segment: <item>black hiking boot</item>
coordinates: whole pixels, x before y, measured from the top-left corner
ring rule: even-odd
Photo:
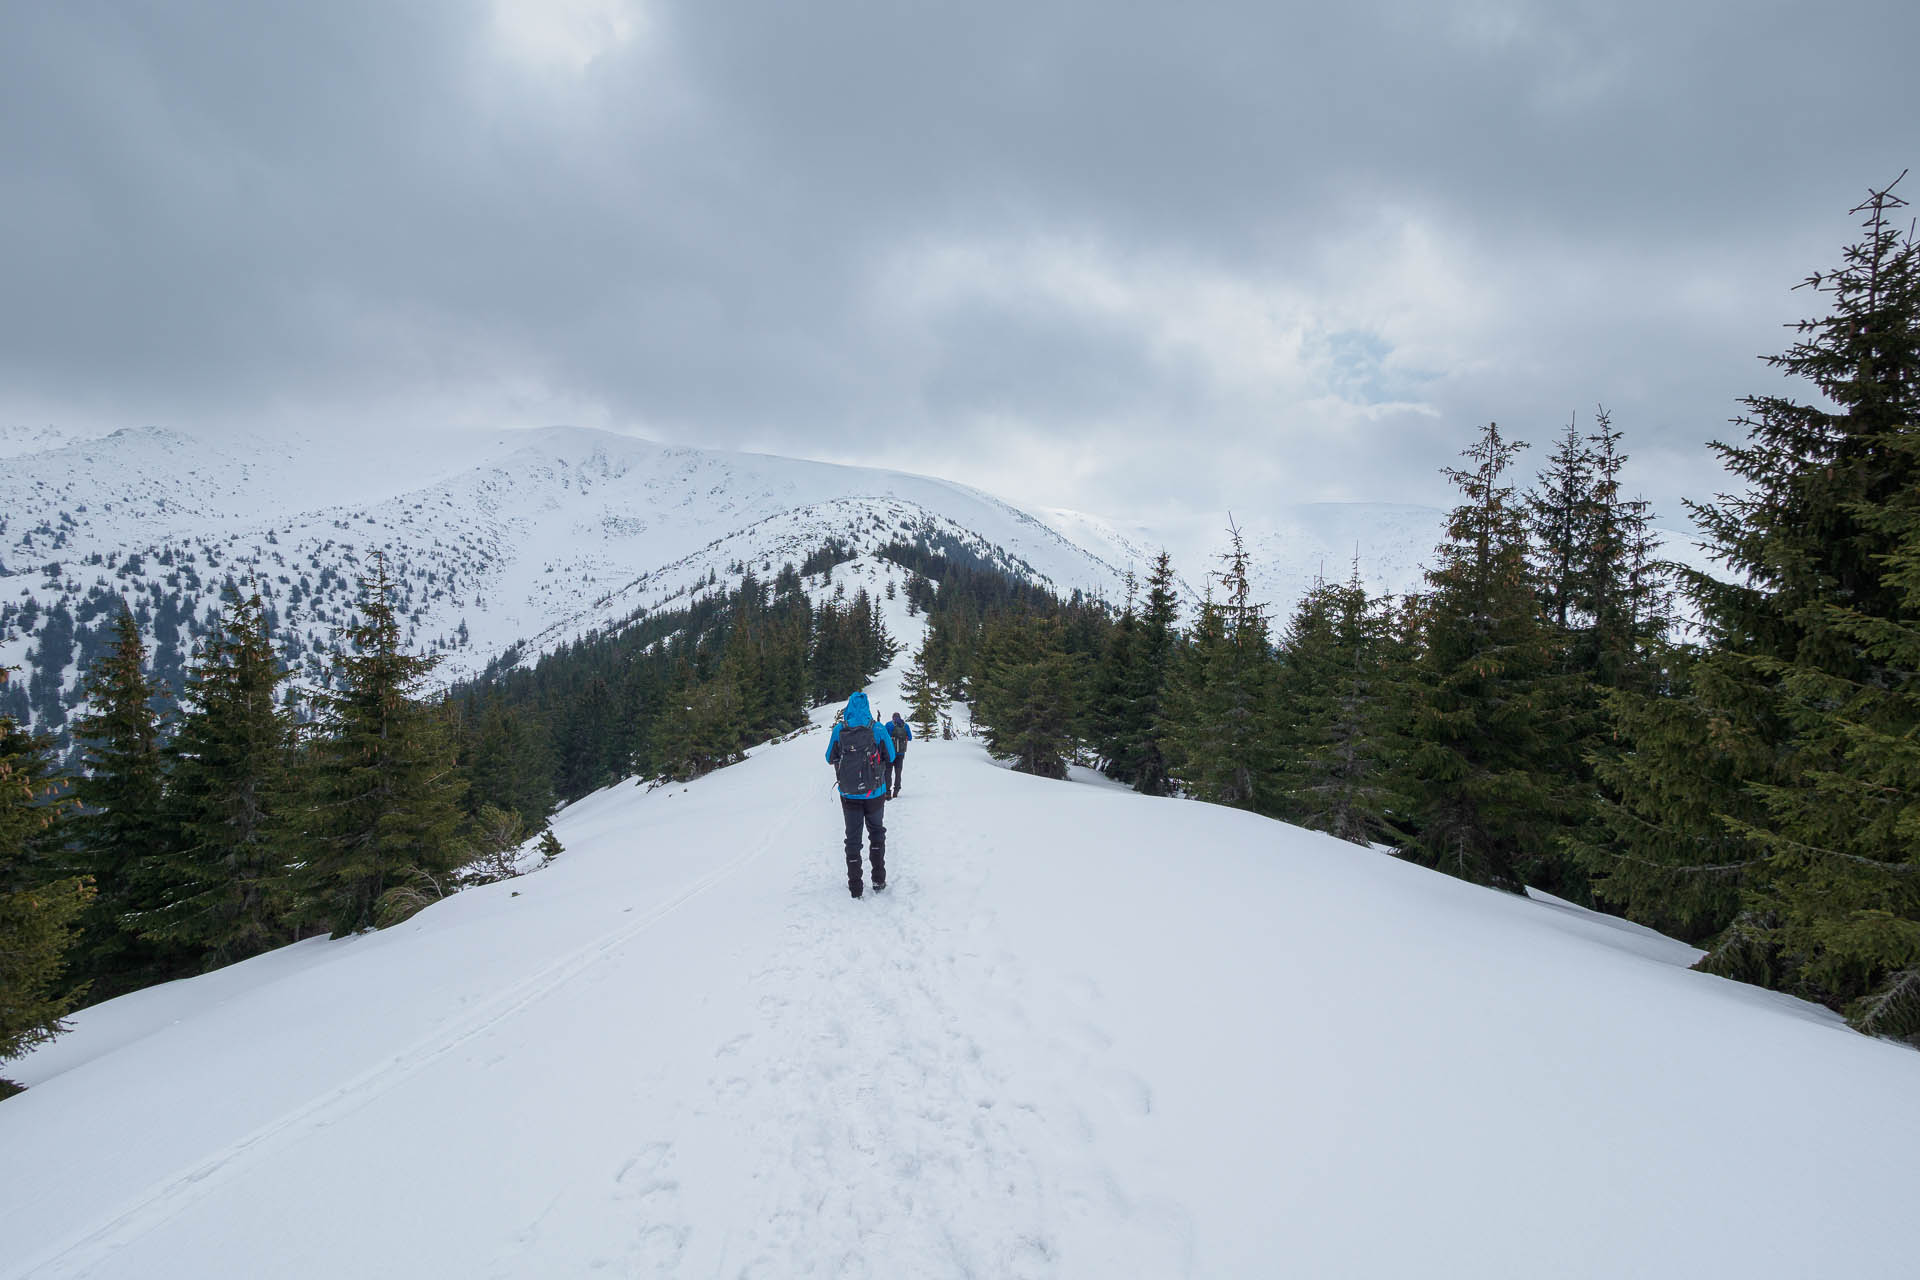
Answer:
[[[884,880],[875,880],[872,886],[873,891],[877,893],[885,891],[888,883]]]
[[[850,887],[850,893],[852,898],[857,899],[861,898],[863,894],[862,886],[854,885]],[[876,886],[877,889],[882,886]]]

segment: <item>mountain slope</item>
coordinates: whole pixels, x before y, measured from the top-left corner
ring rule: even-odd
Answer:
[[[319,683],[328,673],[328,652],[376,552],[388,559],[409,645],[441,655],[445,681],[473,674],[511,646],[557,644],[593,627],[617,624],[650,600],[674,599],[750,565],[770,572],[835,538],[862,547],[915,536],[952,537],[1036,583],[1117,598],[1122,572],[1012,506],[965,487],[920,476],[757,455],[677,448],[602,432],[554,428],[493,436],[359,442],[250,442],[217,449],[170,430],[128,431],[0,461],[0,663],[32,670],[32,719],[57,730],[87,662],[102,648],[121,598],[141,617],[163,676],[173,676],[216,612],[224,583],[255,584],[266,597],[278,636],[302,680]]]
[[[1158,549],[1169,549],[1189,603],[1205,592],[1230,516],[1197,514],[1133,525],[1060,509],[1029,513],[960,484],[901,473],[752,454],[673,447],[604,432],[559,427],[494,433],[236,441],[217,445],[155,427],[73,442],[46,430],[0,436],[0,666],[20,667],[29,679],[0,690],[0,710],[57,732],[76,703],[83,670],[106,646],[122,599],[143,625],[162,684],[177,688],[187,658],[216,615],[226,584],[258,587],[298,683],[320,685],[375,552],[387,558],[408,645],[441,657],[440,679],[450,682],[475,674],[509,650],[528,656],[710,587],[727,588],[749,567],[767,576],[835,538],[867,551],[893,540],[945,540],[1062,594],[1078,590],[1118,603],[1129,571],[1142,578]],[[1357,552],[1363,579],[1375,594],[1414,591],[1446,521],[1439,509],[1381,503],[1291,505],[1240,514],[1259,595],[1280,623],[1319,575],[1344,578]]]
[[[915,743],[902,798],[888,806],[890,892],[853,902],[843,884],[821,711],[811,732],[683,788],[615,787],[568,809],[555,822],[568,851],[546,871],[455,897],[382,934],[308,943],[84,1011],[74,1033],[8,1069],[34,1087],[0,1106],[0,1142],[18,1176],[0,1205],[0,1277],[207,1275],[1170,1276],[1895,1275],[1909,1267],[1920,1056],[1854,1035],[1816,1007],[1684,970],[1693,950],[1572,908],[1504,896],[1238,811],[1006,773],[969,741]],[[898,706],[897,670],[872,686],[880,710]]]

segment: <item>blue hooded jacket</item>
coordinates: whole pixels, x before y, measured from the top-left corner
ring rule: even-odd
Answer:
[[[887,759],[891,761],[895,756],[895,749],[890,735],[879,725],[874,722],[865,693],[857,691],[850,696],[840,723],[835,724],[825,755],[826,760],[831,764],[843,728],[871,726],[876,742],[882,745]],[[877,787],[870,792],[854,794],[842,792],[844,799],[868,799],[885,796],[888,790],[884,776]]]

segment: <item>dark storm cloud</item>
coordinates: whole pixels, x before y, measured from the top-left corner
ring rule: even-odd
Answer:
[[[1020,497],[1116,510],[1168,496],[1211,507],[1277,496],[1441,498],[1436,475],[1474,423],[1493,416],[1541,442],[1571,412],[1609,403],[1663,508],[1718,483],[1699,446],[1765,377],[1755,360],[1808,303],[1786,287],[1836,256],[1854,199],[1913,160],[1914,83],[1903,64],[1920,32],[1907,4],[1733,4],[687,4],[506,0],[498,4],[28,4],[8,11],[0,64],[0,418],[262,429],[323,421],[589,422],[690,441],[889,461],[1000,486]]]

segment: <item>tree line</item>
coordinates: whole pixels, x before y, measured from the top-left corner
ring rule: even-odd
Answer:
[[[493,669],[451,691],[451,703],[471,732],[473,767],[494,795],[526,790],[513,804],[532,821],[559,800],[569,802],[630,775],[684,781],[736,760],[747,746],[804,727],[810,707],[845,695],[893,659],[896,647],[884,624],[880,603],[862,586],[847,594],[845,581],[834,583],[833,568],[856,553],[845,544],[829,544],[797,566],[788,563],[769,582],[742,563],[735,588],[713,591],[682,609],[655,611],[626,626],[584,637],[530,663]],[[816,603],[806,588],[806,576],[822,577],[822,599]]]
[[[858,686],[895,653],[876,599],[836,586],[816,605],[791,564],[768,587],[742,566],[739,585],[562,648],[528,666],[499,661],[479,680],[430,697],[425,683],[437,660],[405,651],[385,559],[376,557],[328,687],[296,693],[260,597],[229,592],[221,615],[187,665],[177,705],[158,686],[139,620],[123,607],[110,644],[86,669],[86,710],[72,725],[81,767],[68,774],[51,741],[0,715],[0,1062],[53,1035],[73,1007],[224,965],[320,932],[341,935],[394,923],[464,885],[515,873],[518,853],[559,804],[628,776],[686,779],[736,759],[746,745],[803,726],[809,706]],[[841,545],[808,557],[807,569],[827,576],[854,551]],[[548,859],[561,851],[549,828],[540,846]]]
[[[322,930],[338,935],[396,920],[455,887],[453,877],[476,853],[475,825],[462,807],[466,791],[449,722],[417,693],[433,661],[403,652],[384,561],[376,561],[332,689],[318,693],[304,723],[283,693],[287,667],[271,642],[260,596],[229,594],[218,624],[194,657],[177,709],[157,697],[140,625],[123,608],[111,647],[87,669],[87,710],[72,726],[81,748],[81,770],[63,777],[50,742],[0,718],[0,947],[8,971],[0,975],[0,1060],[56,1032],[59,1016],[82,1000],[99,999],[241,959]]]
[[[1418,593],[1370,598],[1358,573],[1314,587],[1278,631],[1252,593],[1249,556],[1237,531],[1194,618],[1183,626],[1165,554],[1116,613],[1029,598],[985,613],[939,607],[911,676],[943,697],[967,697],[989,747],[1028,772],[1057,777],[1077,758],[1149,794],[1176,794],[1256,810],[1507,892],[1535,886],[1704,946],[1700,968],[1826,1003],[1864,1031],[1920,1042],[1920,249],[1890,187],[1857,207],[1865,232],[1835,267],[1804,282],[1822,305],[1769,364],[1804,390],[1743,400],[1742,439],[1710,446],[1744,489],[1688,506],[1717,565],[1711,573],[1660,560],[1646,502],[1622,494],[1623,438],[1606,413],[1560,433],[1530,489],[1513,480],[1521,443],[1488,423],[1447,473],[1460,496]]]

